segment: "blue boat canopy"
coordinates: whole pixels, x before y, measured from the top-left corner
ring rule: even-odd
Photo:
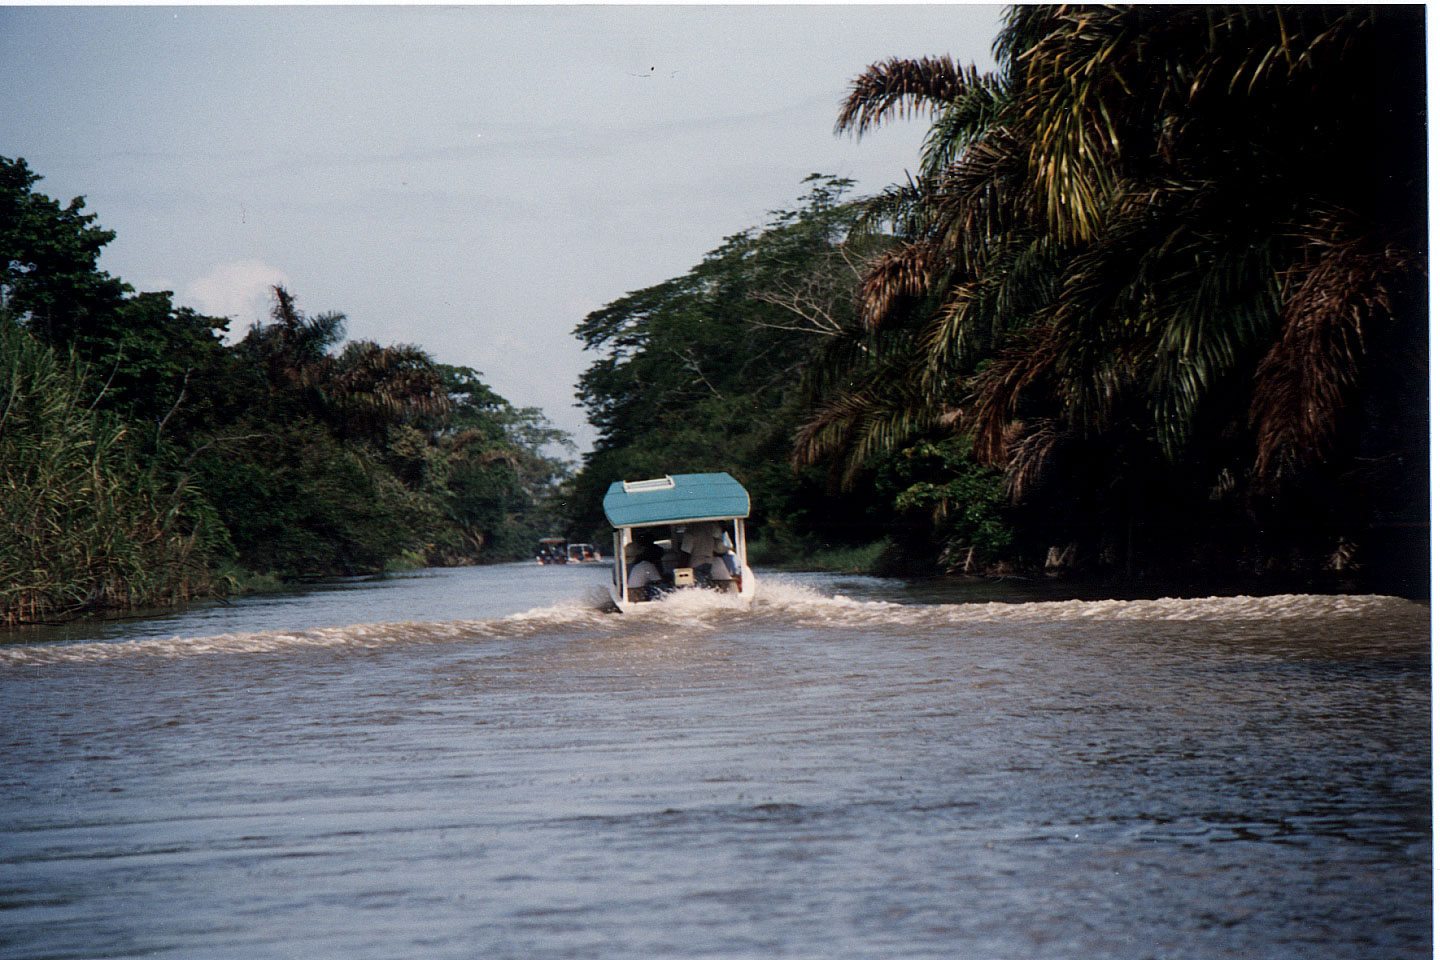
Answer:
[[[748,516],[750,508],[749,496],[743,486],[726,472],[700,474],[682,474],[643,481],[617,481],[611,484],[603,500],[604,513],[614,527],[644,526],[687,521],[720,520]]]

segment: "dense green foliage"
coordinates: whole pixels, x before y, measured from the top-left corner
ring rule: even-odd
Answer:
[[[996,42],[997,74],[959,68],[946,57],[878,62],[856,79],[836,129],[860,135],[889,119],[927,113],[933,120],[914,180],[863,201],[842,201],[843,181],[822,181],[800,207],[727,242],[684,276],[627,296],[588,317],[576,333],[601,356],[581,379],[581,395],[602,438],[577,481],[572,517],[594,524],[608,481],[694,469],[728,469],[756,491],[759,533],[803,551],[888,536],[887,562],[915,569],[1082,569],[1138,577],[1348,577],[1358,572],[1382,588],[1424,592],[1428,519],[1428,312],[1426,296],[1423,14],[1416,8],[1015,6]]]
[[[38,340],[9,325],[0,325],[0,373],[7,388],[0,400],[0,513],[4,520],[4,536],[0,538],[0,609],[10,619],[35,620],[74,608],[175,600],[208,592],[214,585],[211,563],[227,554],[225,531],[206,501],[187,481],[142,460],[135,439],[118,416],[93,408],[83,366],[72,358],[64,360]]]
[[[395,563],[464,563],[523,557],[554,523],[552,502],[567,466],[544,451],[570,442],[534,409],[516,409],[488,388],[474,370],[440,364],[416,347],[345,341],[343,314],[304,315],[286,290],[276,287],[272,323],[257,324],[233,347],[223,343],[227,322],[174,306],[169,292],[138,293],[97,269],[99,253],[113,235],[96,227],[79,197],[65,208],[34,190],[38,177],[20,160],[0,159],[0,369],[4,371],[0,437],[0,620],[35,620],[100,609],[162,603],[229,589],[260,574],[297,578],[376,573]]]
[[[731,237],[685,275],[628,295],[589,315],[576,331],[588,349],[602,354],[580,378],[580,396],[601,436],[572,485],[571,530],[608,539],[599,502],[611,481],[689,472],[728,471],[746,486],[752,497],[752,532],[762,558],[773,563],[822,550],[872,542],[896,530],[896,489],[878,497],[871,491],[841,489],[827,469],[791,467],[793,435],[807,414],[816,387],[812,374],[825,356],[852,349],[861,331],[854,310],[860,265],[889,245],[884,236],[856,234],[858,207],[844,198],[849,181],[816,175],[796,208],[775,212],[765,226]]]
[[[876,63],[855,81],[838,126],[858,135],[894,116],[927,110],[934,119],[917,181],[878,197],[871,212],[897,242],[867,269],[860,295],[868,346],[828,373],[833,386],[799,437],[798,462],[861,465],[937,430],[969,439],[981,461],[1001,469],[1014,502],[1014,557],[1036,567],[1043,559],[1132,572],[1311,573],[1360,565],[1394,588],[1423,589],[1428,456],[1423,12],[1417,7],[1012,7],[996,44],[998,75],[959,69],[946,58]]]
[[[915,179],[870,198],[848,198],[849,181],[815,175],[797,205],[722,243],[684,275],[629,294],[586,316],[575,334],[595,356],[577,391],[600,438],[576,475],[543,451],[567,444],[536,409],[513,409],[471,370],[439,364],[418,347],[344,341],[343,314],[307,315],[278,287],[272,319],[227,346],[224,322],[175,305],[167,292],[137,293],[96,266],[110,238],[78,198],[65,207],[39,193],[25,162],[0,159],[0,354],[7,405],[1,414],[0,618],[33,617],[202,594],[253,572],[294,578],[372,572],[396,562],[457,563],[525,555],[540,534],[606,542],[601,497],[612,480],[727,470],[751,490],[755,558],[777,564],[820,555],[882,571],[1090,571],[1134,577],[1297,577],[1423,594],[1428,583],[1428,333],[1423,10],[1379,7],[1014,6],[995,45],[999,71],[985,75],[943,57],[878,62],[856,78],[837,127],[858,136],[893,118],[925,113],[932,120]]]

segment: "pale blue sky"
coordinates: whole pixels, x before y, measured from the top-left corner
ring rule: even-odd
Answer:
[[[832,134],[837,105],[853,77],[877,59],[945,54],[987,70],[1001,8],[993,6],[515,6],[0,7],[0,155],[25,158],[44,179],[37,189],[64,202],[81,194],[102,225],[118,233],[101,266],[141,290],[173,289],[180,303],[233,319],[234,334],[266,315],[267,284],[284,281],[306,312],[344,311],[350,337],[421,345],[440,361],[476,367],[496,390],[517,405],[538,407],[586,446],[592,435],[573,397],[575,379],[590,361],[570,334],[587,313],[625,294],[682,273],[729,235],[756,224],[806,191],[801,182],[812,171],[853,177],[862,192],[876,192],[914,169],[925,123],[898,124],[858,142]]]

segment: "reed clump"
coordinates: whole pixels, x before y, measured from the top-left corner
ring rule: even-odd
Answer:
[[[0,623],[33,622],[89,610],[166,604],[216,592],[210,559],[225,550],[225,532],[208,503],[181,472],[168,468],[155,456],[144,463],[124,424],[113,415],[96,409],[96,397],[86,390],[87,368],[73,355],[64,356],[8,324],[0,324],[0,525]]]

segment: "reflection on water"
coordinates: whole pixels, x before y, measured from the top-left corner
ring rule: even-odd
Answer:
[[[512,566],[449,571],[92,628],[32,634],[0,649],[0,957],[976,957],[1423,957],[1431,950],[1428,607],[1385,597],[1290,597],[1135,601],[937,602],[912,585],[860,578],[770,576],[754,611],[741,613],[700,594],[621,615],[601,612],[595,595],[606,568]]]

